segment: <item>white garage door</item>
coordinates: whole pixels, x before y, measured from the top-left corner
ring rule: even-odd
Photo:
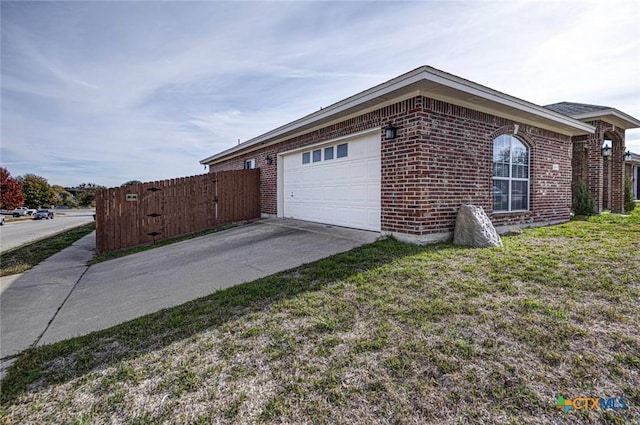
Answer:
[[[283,213],[285,217],[376,231],[380,231],[380,183],[381,179],[380,156],[380,137],[377,133],[352,139],[344,140],[283,156]]]

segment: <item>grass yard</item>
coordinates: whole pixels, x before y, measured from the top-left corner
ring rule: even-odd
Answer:
[[[388,423],[489,424],[640,423],[640,211],[629,217],[608,214],[552,227],[527,230],[503,239],[503,249],[468,249],[446,244],[418,247],[387,240],[231,289],[94,334],[27,351],[18,359],[2,383],[0,422],[19,424],[75,424],[124,423],[128,424],[293,423],[362,424]],[[565,414],[554,406],[559,397],[626,398],[627,410],[572,410]]]

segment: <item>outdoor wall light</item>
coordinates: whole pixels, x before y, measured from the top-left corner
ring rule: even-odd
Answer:
[[[390,124],[392,123],[390,123],[384,128],[385,136],[385,140],[392,140],[396,138],[396,133],[397,129]]]
[[[273,158],[269,156],[267,156],[266,159],[266,164],[268,165],[272,165],[273,161]]]
[[[625,160],[631,160],[631,159],[632,154],[631,153],[628,149],[625,153]]]
[[[610,157],[612,152],[612,150],[611,146],[605,145],[601,148],[602,157]]]

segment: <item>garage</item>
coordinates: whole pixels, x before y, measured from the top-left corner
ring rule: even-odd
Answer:
[[[381,209],[380,192],[381,173],[380,158],[380,133],[376,132],[351,138],[337,140],[282,155],[281,194],[282,216],[297,219],[374,231],[381,231],[380,216]]]

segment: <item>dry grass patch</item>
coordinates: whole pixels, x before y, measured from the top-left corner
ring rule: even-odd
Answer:
[[[151,315],[98,333],[25,352],[9,372],[2,387],[2,419],[4,423],[196,423],[339,423],[348,424],[393,423],[490,424],[638,423],[640,415],[640,255],[640,214],[629,217],[609,215],[547,228],[527,230],[505,239],[503,249],[467,249],[445,244],[423,247],[383,241]],[[553,406],[558,397],[626,397],[630,409],[561,412]]]

